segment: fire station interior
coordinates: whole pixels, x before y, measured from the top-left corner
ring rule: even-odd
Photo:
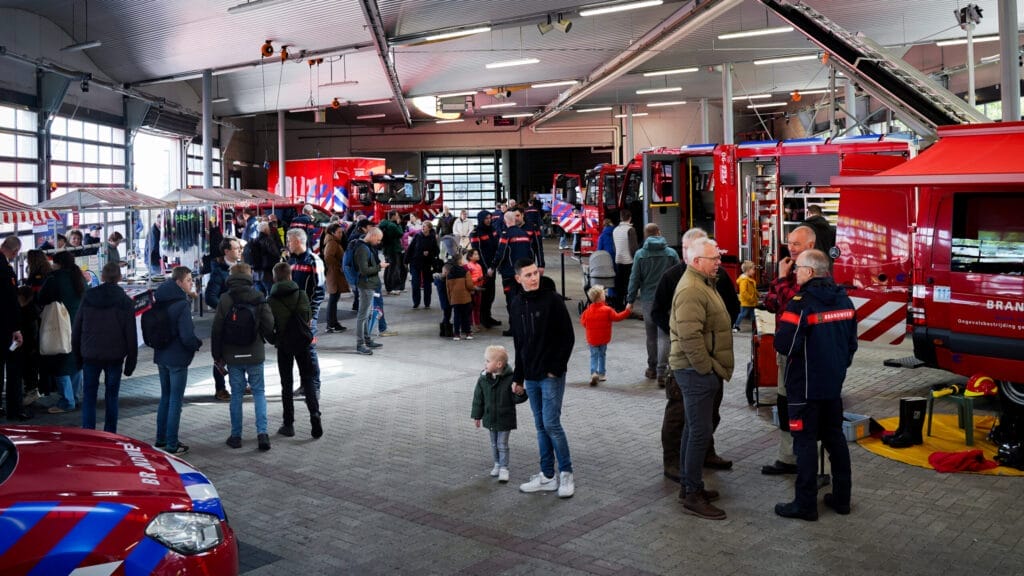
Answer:
[[[1022,9],[1020,0],[594,0],[176,0],[0,0],[0,194],[31,211],[82,189],[122,189],[157,200],[187,188],[253,190],[274,194],[294,212],[307,202],[350,221],[355,205],[377,219],[390,207],[429,218],[446,208],[471,219],[503,202],[540,200],[549,216],[563,200],[580,212],[560,224],[579,229],[560,250],[556,215],[543,242],[547,275],[566,299],[576,338],[566,378],[562,422],[571,445],[577,493],[571,498],[518,492],[539,466],[530,404],[518,406],[508,484],[490,478],[491,445],[469,416],[487,346],[514,346],[500,289],[493,310],[504,326],[475,333],[472,341],[438,338],[439,306],[414,309],[408,292],[382,298],[391,336],[371,355],[357,355],[351,293],[341,295],[338,315],[347,332],[318,334],[324,438],[309,439],[299,400],[295,438],[272,436],[273,450],[256,451],[251,400],[244,401],[246,443],[240,451],[224,446],[231,422],[227,403],[215,400],[209,344],[213,311],[196,302],[195,324],[204,344],[190,367],[180,435],[192,448],[184,458],[214,482],[238,538],[241,574],[677,574],[691,571],[742,574],[1024,574],[1024,527],[1019,500],[1024,464],[1024,254],[1021,99]],[[714,446],[733,468],[703,472],[729,519],[711,523],[683,514],[678,483],[664,477],[662,433],[667,393],[644,373],[648,347],[640,315],[614,324],[605,382],[591,388],[588,346],[577,305],[588,302],[589,264],[606,219],[615,227],[628,209],[641,245],[645,224],[654,223],[677,252],[686,229],[702,227],[722,248],[722,268],[734,284],[747,260],[762,297],[778,276],[778,260],[788,257],[787,237],[819,208],[835,237],[831,272],[857,306],[859,346],[842,390],[854,481],[851,515],[837,515],[819,503],[818,523],[779,519],[772,507],[793,497],[794,476],[761,474],[779,456],[774,316],[761,309],[733,335],[735,370],[726,384]],[[120,384],[120,433],[152,443],[160,389],[151,349],[141,347],[137,373]],[[59,210],[66,225],[149,230],[155,211],[79,211],[73,205]],[[280,380],[270,344],[265,367],[271,432],[281,423]],[[25,251],[38,246],[51,228],[4,217],[0,234],[21,236]],[[143,232],[121,249],[140,286],[146,286]],[[295,161],[378,162],[341,182],[342,168],[305,170]],[[26,426],[79,427],[81,415],[38,412]],[[938,472],[931,456],[968,453],[957,470]],[[827,457],[819,469],[819,497],[830,490]],[[883,432],[909,435],[892,447]]]

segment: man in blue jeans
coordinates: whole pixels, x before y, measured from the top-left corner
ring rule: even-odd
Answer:
[[[520,394],[525,390],[528,395],[535,422],[540,455],[540,472],[519,487],[522,492],[557,491],[560,498],[568,498],[574,495],[574,478],[568,441],[560,420],[567,368],[574,344],[574,329],[562,296],[556,292],[554,282],[544,276],[532,258],[524,258],[515,262],[515,280],[523,289],[512,301],[509,321],[514,341],[516,361],[513,374],[513,393]],[[554,468],[556,458],[560,475],[556,481]]]
[[[388,263],[380,261],[377,249],[381,242],[383,235],[379,228],[369,227],[363,239],[363,242],[349,248],[354,251],[352,256],[357,272],[357,278],[356,287],[360,295],[360,299],[356,322],[356,353],[366,355],[373,355],[372,350],[383,346],[373,340],[368,330],[368,321],[374,298],[374,293],[382,289],[381,284],[380,273],[388,267]]]
[[[156,448],[162,448],[169,453],[180,455],[188,452],[189,447],[179,441],[179,426],[184,394],[188,377],[188,368],[203,342],[196,336],[192,319],[189,296],[193,291],[193,280],[190,268],[179,266],[173,269],[170,279],[163,282],[155,292],[155,306],[165,307],[172,338],[168,345],[154,350],[153,361],[158,367],[161,392],[157,415]]]

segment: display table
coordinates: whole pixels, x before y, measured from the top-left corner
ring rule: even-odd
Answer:
[[[141,315],[152,306],[153,300],[153,293],[148,284],[129,284],[121,283],[120,285],[128,296],[133,301],[136,324],[137,336],[137,343],[140,348],[144,345],[141,326]]]

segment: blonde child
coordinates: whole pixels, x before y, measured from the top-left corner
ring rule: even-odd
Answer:
[[[607,344],[611,341],[612,323],[624,320],[630,316],[633,304],[628,304],[622,312],[617,312],[606,303],[606,289],[600,285],[594,285],[588,291],[588,296],[592,303],[586,308],[581,316],[580,321],[586,332],[586,337],[590,350],[591,386],[597,386],[598,382],[606,380],[605,373]]]
[[[754,268],[754,262],[747,260],[742,263],[741,268],[742,274],[737,278],[738,294],[741,306],[741,310],[733,326],[733,332],[739,332],[741,321],[745,318],[749,317],[752,323],[754,322],[754,310],[758,303],[759,296],[756,287],[756,282],[753,276]]]
[[[504,346],[490,346],[485,349],[484,360],[484,368],[479,377],[475,388],[471,415],[477,428],[484,427],[489,430],[494,464],[490,472],[490,477],[497,477],[499,482],[507,483],[509,479],[509,455],[508,442],[510,431],[517,427],[515,404],[521,403],[527,400],[527,394],[516,395],[513,391],[513,370],[508,365],[508,354]]]

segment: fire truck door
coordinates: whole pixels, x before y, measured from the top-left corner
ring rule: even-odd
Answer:
[[[669,246],[677,247],[681,246],[681,236],[684,231],[683,227],[686,220],[685,204],[681,202],[683,195],[683,185],[687,178],[680,156],[667,154],[644,154],[642,168],[643,195],[641,209],[643,218],[638,218],[634,206],[628,206],[634,213],[633,223],[637,230],[638,239],[643,237],[643,227],[648,223],[655,223],[659,225],[662,234]]]

